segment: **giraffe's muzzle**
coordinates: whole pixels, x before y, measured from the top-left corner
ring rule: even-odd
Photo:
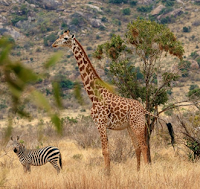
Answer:
[[[57,46],[54,42],[52,45],[52,47],[57,47],[58,45]]]

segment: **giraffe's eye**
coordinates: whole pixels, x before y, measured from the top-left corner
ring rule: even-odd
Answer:
[[[67,40],[69,39],[65,37],[64,39]]]

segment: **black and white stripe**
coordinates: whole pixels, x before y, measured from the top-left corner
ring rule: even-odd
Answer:
[[[58,148],[56,147],[49,146],[39,149],[26,149],[24,145],[18,142],[19,138],[18,136],[17,139],[18,140],[13,140],[12,136],[11,139],[13,142],[13,150],[17,155],[19,158],[19,160],[23,166],[24,170],[24,172],[31,171],[31,166],[40,166],[45,164],[48,162],[50,162],[57,171],[57,173],[59,173],[61,168],[62,168],[62,163],[61,154]]]

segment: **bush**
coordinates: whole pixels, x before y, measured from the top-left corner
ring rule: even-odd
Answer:
[[[91,46],[87,46],[86,49],[87,50],[92,50],[92,47]]]
[[[99,30],[104,31],[105,29],[105,27],[101,25],[99,28]]]
[[[52,44],[57,38],[57,36],[53,33],[48,36],[44,38],[44,44],[45,46],[49,46],[51,42]]]
[[[124,3],[128,3],[128,0],[109,0],[109,3],[118,4]]]
[[[131,11],[130,8],[126,8],[122,10],[123,15],[130,15]]]
[[[148,6],[143,6],[137,7],[137,11],[140,12],[151,12],[152,8],[153,10],[152,5]]]
[[[193,52],[189,55],[194,59],[195,59],[199,56],[196,51]]]
[[[14,26],[17,22],[27,20],[27,17],[23,15],[21,16],[17,15],[13,15],[12,20],[11,18],[11,22]]]
[[[195,84],[196,85],[190,85],[189,91],[190,89],[190,91],[195,89],[198,88],[199,88],[199,86]]]
[[[190,26],[188,27],[183,27],[183,32],[186,32],[187,33],[191,31],[191,27]]]
[[[61,89],[66,89],[64,90],[71,89],[72,89],[74,85],[74,84],[71,80],[65,79],[63,81],[62,79],[59,83]]]
[[[178,66],[182,73],[182,77],[188,77],[189,73],[189,70],[191,63],[190,61],[181,61]]]
[[[131,8],[132,7],[137,5],[137,1],[130,1]]]
[[[104,15],[101,19],[102,22],[107,22],[108,20]]]
[[[167,24],[172,22],[172,19],[168,16],[166,17],[161,19],[160,22],[162,24]]]
[[[174,6],[175,2],[175,0],[162,0],[162,3],[169,7],[172,6]]]
[[[197,62],[200,67],[200,57],[196,59]]]

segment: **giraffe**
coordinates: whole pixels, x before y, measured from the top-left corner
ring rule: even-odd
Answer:
[[[77,62],[84,87],[89,97],[92,102],[91,112],[91,116],[94,122],[97,127],[100,134],[101,141],[102,147],[102,153],[104,157],[105,165],[105,170],[108,175],[110,174],[110,160],[108,144],[107,133],[107,129],[116,130],[120,130],[127,129],[130,136],[132,140],[136,155],[137,163],[137,170],[140,171],[140,159],[142,153],[144,160],[145,164],[150,163],[150,161],[148,153],[147,136],[146,137],[147,129],[145,123],[145,117],[146,111],[141,104],[137,100],[120,97],[112,92],[101,79],[94,68],[89,59],[86,53],[83,48],[74,35],[71,35],[69,30],[66,30],[52,45],[52,47],[59,47],[63,46],[72,49],[74,56]]]

